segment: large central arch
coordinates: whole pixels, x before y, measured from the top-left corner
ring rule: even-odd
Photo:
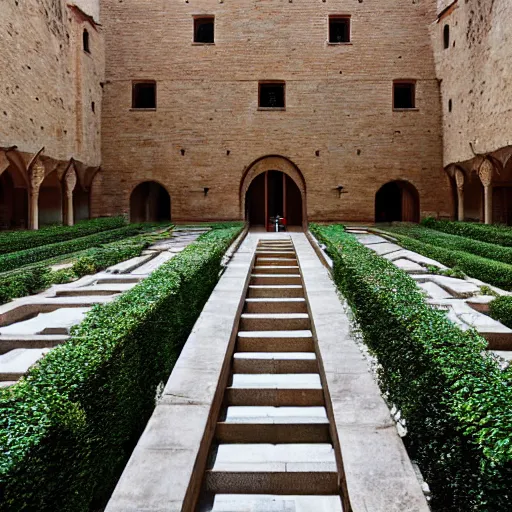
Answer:
[[[256,178],[264,173],[275,171],[281,172],[290,178],[297,187],[300,193],[301,198],[302,222],[303,227],[307,225],[307,206],[306,185],[305,180],[300,170],[292,161],[285,157],[277,155],[270,155],[258,159],[251,164],[245,171],[242,177],[240,187],[240,217],[247,220],[246,198],[249,188]]]

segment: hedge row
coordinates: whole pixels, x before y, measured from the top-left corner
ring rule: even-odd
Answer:
[[[470,254],[466,252],[448,249],[429,244],[413,238],[393,232],[393,235],[401,246],[405,248],[419,253],[430,258],[434,259],[447,266],[461,270],[469,276],[506,290],[512,290],[512,265]]]
[[[122,217],[110,217],[88,220],[79,222],[73,226],[54,226],[41,228],[37,231],[13,231],[0,234],[0,254],[4,254],[42,246],[65,241],[85,236],[104,231],[120,228],[126,224],[126,220]]]
[[[56,256],[68,254],[125,238],[153,229],[161,224],[132,224],[124,227],[86,236],[63,242],[56,243],[25,250],[2,255],[0,257],[0,272],[9,271],[27,265],[39,262]]]
[[[463,332],[449,321],[443,313],[429,306],[413,280],[394,265],[363,246],[337,226],[324,227],[310,226],[319,241],[324,242],[334,263],[334,277],[337,285],[349,301],[363,332],[365,341],[380,363],[379,377],[381,388],[390,402],[397,406],[407,422],[408,434],[405,440],[411,455],[419,464],[433,492],[433,510],[447,512],[477,511],[494,512],[509,510],[512,497],[512,389],[490,354],[484,352],[487,343],[474,331]]]
[[[403,235],[419,240],[428,244],[452,250],[465,252],[512,265],[512,248],[502,246],[477,240],[473,240],[462,236],[448,234],[424,227],[403,225],[404,226],[392,226],[384,230]]]
[[[54,271],[48,266],[40,265],[30,269],[0,276],[0,304],[6,303],[14,299],[38,293],[52,285],[65,283],[88,274],[92,274],[133,257],[139,256],[149,242],[141,237],[134,240],[125,240],[109,244],[86,251],[78,257],[71,268]]]
[[[223,255],[242,228],[212,230],[154,272],[146,279],[111,303],[95,307],[73,332],[71,341],[53,350],[17,384],[0,392],[0,482],[1,510],[8,512],[27,510],[71,512],[85,512],[94,507],[100,508],[111,491],[154,408],[157,387],[167,379],[194,323],[217,282]]]
[[[506,226],[494,225],[488,225],[476,223],[462,222],[442,221],[431,218],[427,218],[422,221],[422,225],[426,227],[450,234],[457,235],[481,241],[508,247],[512,247],[512,229]]]
[[[490,316],[494,319],[499,321],[508,327],[512,329],[512,297],[506,296],[500,296],[490,303]]]

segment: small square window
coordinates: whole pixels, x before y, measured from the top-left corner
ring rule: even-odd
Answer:
[[[146,81],[144,82],[134,82],[132,88],[132,108],[137,109],[156,109],[156,81]]]
[[[329,43],[349,43],[351,35],[350,32],[350,16],[329,16]]]
[[[416,109],[415,96],[415,90],[416,86],[415,82],[402,82],[398,81],[393,83],[393,109]]]
[[[214,16],[209,16],[207,17],[198,17],[194,18],[194,43],[213,44],[214,42]]]
[[[259,84],[259,108],[272,109],[270,108],[285,109],[285,82],[264,82]]]

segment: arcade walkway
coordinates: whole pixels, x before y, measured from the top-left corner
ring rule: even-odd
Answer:
[[[193,330],[157,405],[156,409],[129,462],[105,512],[169,512],[173,511],[226,512],[349,512],[428,512],[428,507],[410,461],[383,399],[350,332],[349,322],[328,273],[304,233],[250,233],[232,259]]]

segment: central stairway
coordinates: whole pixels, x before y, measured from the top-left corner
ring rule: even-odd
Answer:
[[[203,483],[203,491],[198,510],[204,512],[341,512],[340,481],[335,451],[331,438],[330,420],[327,413],[312,329],[302,278],[291,238],[270,238],[259,240],[243,312],[240,319],[235,349],[231,363],[232,374],[224,394],[223,406],[215,428],[215,437],[210,450],[209,461]]]

